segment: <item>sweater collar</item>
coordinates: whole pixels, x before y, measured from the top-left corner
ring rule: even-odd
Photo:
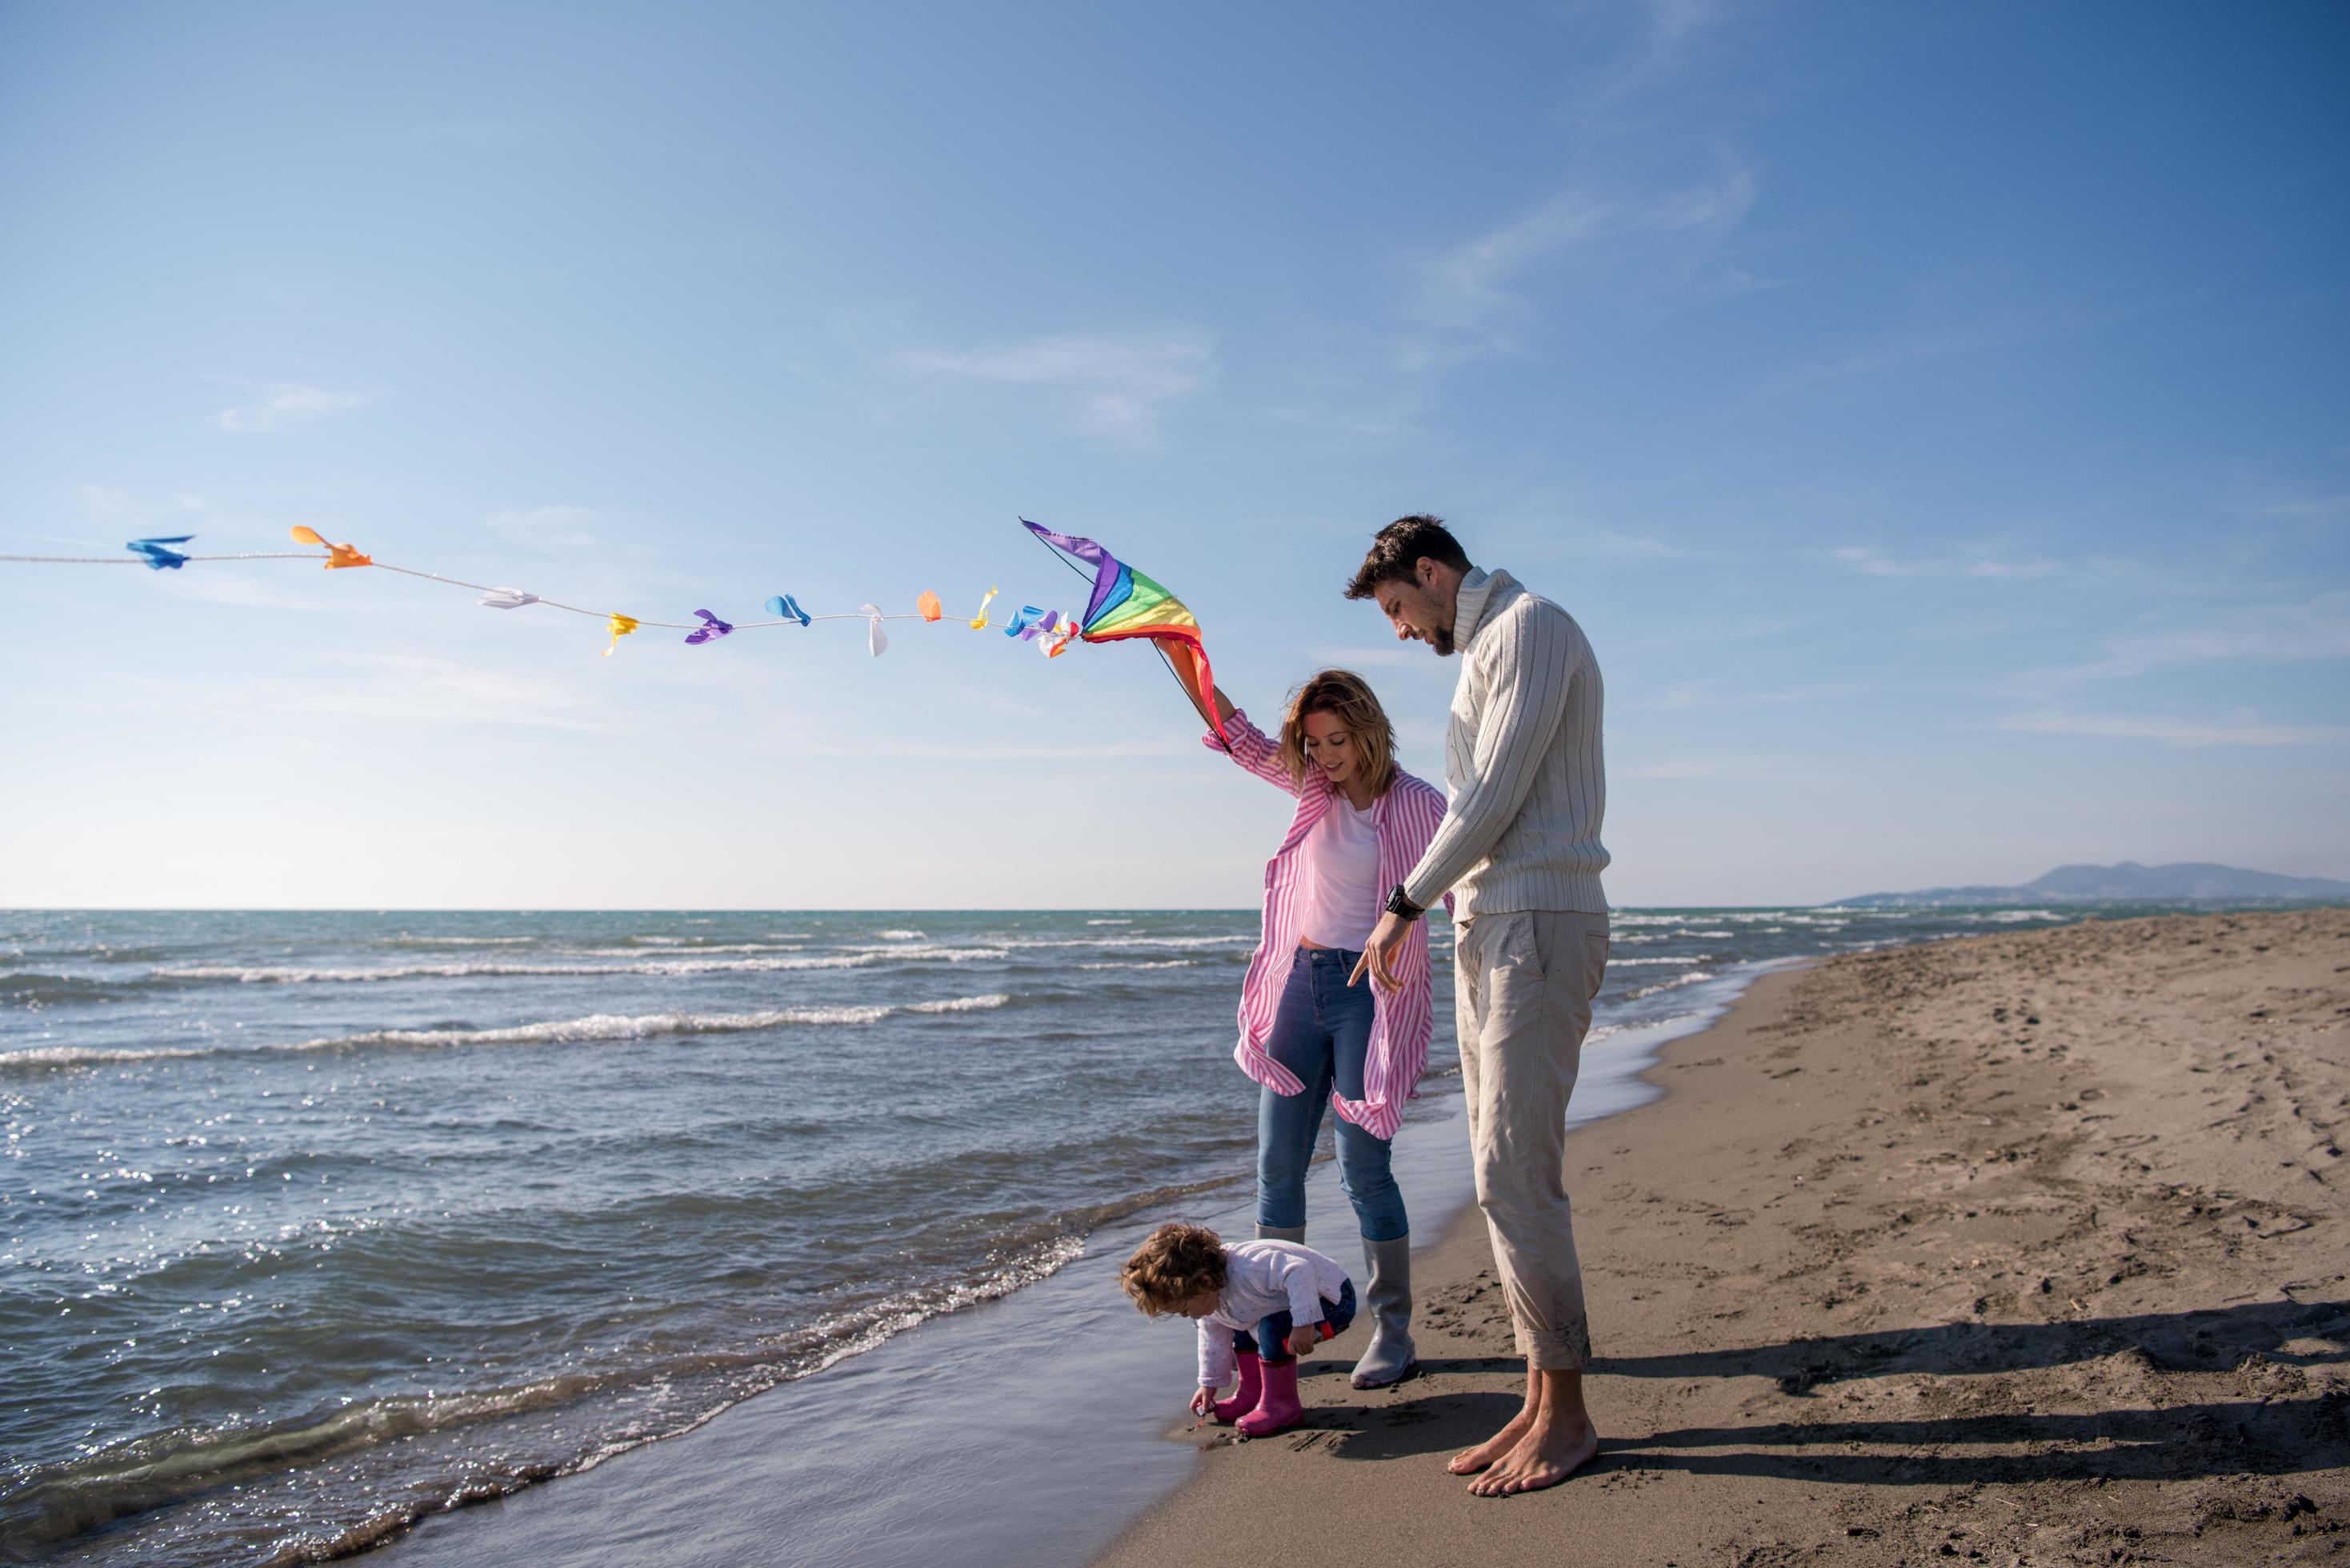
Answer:
[[[1507,597],[1507,590],[1516,587],[1515,580],[1503,569],[1488,572],[1472,567],[1462,578],[1458,590],[1453,640],[1455,652],[1464,652],[1496,601]]]

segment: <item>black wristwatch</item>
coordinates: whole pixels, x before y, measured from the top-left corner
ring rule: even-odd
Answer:
[[[1385,906],[1386,911],[1400,917],[1408,921],[1419,919],[1426,912],[1423,908],[1413,903],[1407,898],[1404,886],[1399,883],[1393,889]]]

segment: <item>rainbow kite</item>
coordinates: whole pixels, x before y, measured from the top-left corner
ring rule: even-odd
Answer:
[[[1139,638],[1150,639],[1208,725],[1229,745],[1215,703],[1213,676],[1198,620],[1187,606],[1155,580],[1122,563],[1093,540],[1055,533],[1022,517],[1023,524],[1045,544],[1092,568],[1095,579],[1089,604],[1078,622],[1078,639],[1091,644]]]

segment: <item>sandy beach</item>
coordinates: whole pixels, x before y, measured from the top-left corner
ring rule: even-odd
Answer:
[[[1521,1386],[1480,1215],[1470,1210],[1420,1256],[1422,1376],[1389,1392],[1357,1395],[1345,1383],[1356,1335],[1307,1366],[1308,1425],[1259,1443],[1177,1426],[1170,1438],[1205,1449],[1195,1480],[1142,1518],[1101,1560],[1124,1566],[1192,1563],[1203,1553],[1304,1562],[1378,1542],[1379,1561],[1409,1563],[2218,1563],[2350,1557],[2350,1257],[2340,1141],[2350,1109],[2350,910],[2320,909],[2114,921],[1870,952],[1762,979],[1721,1024],[1669,1047],[1654,1075],[1667,1096],[1573,1134],[1570,1174],[1598,1351],[1587,1388],[1604,1445],[1593,1468],[1554,1491],[1496,1501],[1469,1497],[1442,1459],[1506,1420]]]

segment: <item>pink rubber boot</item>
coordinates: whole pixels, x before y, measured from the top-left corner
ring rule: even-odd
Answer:
[[[1232,1397],[1213,1402],[1211,1407],[1213,1416],[1218,1422],[1231,1423],[1256,1409],[1263,1389],[1260,1357],[1253,1353],[1240,1352],[1236,1355],[1239,1384]]]
[[[1295,1357],[1279,1363],[1262,1362],[1263,1395],[1254,1410],[1238,1419],[1237,1427],[1242,1435],[1251,1438],[1269,1436],[1296,1424],[1305,1414],[1297,1391],[1298,1365]]]

